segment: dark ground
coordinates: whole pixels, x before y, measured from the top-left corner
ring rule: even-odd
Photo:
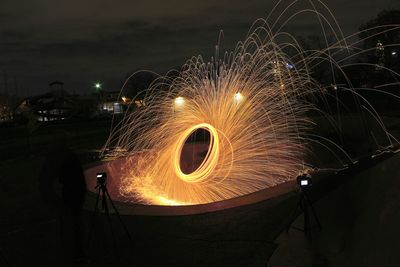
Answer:
[[[278,247],[267,265],[272,267],[279,266],[400,266],[400,256],[398,252],[400,248],[400,197],[399,193],[400,185],[400,172],[398,168],[400,160],[400,155],[396,155],[367,170],[361,172],[350,179],[340,187],[327,194],[314,205],[317,214],[322,226],[322,230],[314,229],[311,240],[305,238],[302,232],[291,229],[288,234],[282,233],[277,240]],[[294,224],[301,227],[303,219],[301,215]]]
[[[301,232],[290,230],[288,235],[282,232],[287,220],[297,201],[297,195],[292,194],[270,202],[257,204],[250,208],[223,211],[219,217],[212,214],[187,217],[138,217],[130,231],[133,238],[132,246],[117,219],[113,216],[114,244],[109,225],[103,216],[99,215],[91,242],[85,245],[87,255],[82,263],[75,262],[71,254],[70,241],[65,242],[65,236],[71,236],[70,230],[60,225],[59,212],[49,210],[44,204],[38,189],[38,175],[54,136],[67,134],[70,145],[84,163],[93,161],[93,150],[104,144],[109,128],[107,120],[63,125],[51,125],[40,129],[31,136],[29,148],[22,128],[0,129],[0,199],[0,266],[138,266],[266,266],[269,259],[268,266],[397,266],[400,261],[397,255],[400,233],[396,226],[400,224],[399,187],[397,167],[400,157],[395,157],[375,167],[371,170],[349,178],[349,182],[328,194],[315,204],[323,229],[314,231],[312,241],[307,240]],[[91,213],[85,212],[83,217],[86,234],[90,228]],[[398,128],[398,120],[387,120],[395,133]]]

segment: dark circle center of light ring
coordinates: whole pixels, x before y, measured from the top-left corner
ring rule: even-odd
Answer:
[[[210,132],[206,129],[202,128],[198,128],[189,135],[184,144],[181,152],[180,159],[180,165],[181,171],[185,174],[190,174],[197,170],[206,159],[207,153],[209,149],[211,140],[210,136]]]

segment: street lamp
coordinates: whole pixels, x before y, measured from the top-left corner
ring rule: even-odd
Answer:
[[[185,101],[186,100],[182,97],[177,97],[176,99],[175,97],[174,103],[176,107],[180,107],[184,105]]]
[[[241,102],[243,99],[243,95],[239,92],[234,95],[234,100],[237,102]]]
[[[97,90],[101,90],[102,88],[102,84],[100,82],[96,82],[94,85],[95,89]]]

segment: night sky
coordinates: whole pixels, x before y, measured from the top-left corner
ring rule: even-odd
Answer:
[[[163,1],[148,0],[144,1],[124,0],[105,1],[99,0],[76,1],[32,0],[26,1],[0,0],[0,93],[5,93],[5,79],[9,92],[13,92],[16,84],[20,95],[37,94],[49,91],[48,83],[55,80],[64,81],[66,91],[78,93],[89,93],[95,81],[102,81],[106,90],[118,90],[126,76],[136,70],[143,69],[153,70],[162,74],[172,68],[179,68],[190,56],[202,54],[207,60],[213,54],[220,30],[224,31],[224,47],[231,50],[236,42],[243,39],[252,23],[255,19],[266,16],[277,1],[253,0],[211,0],[193,1],[183,0]],[[356,31],[361,23],[366,22],[384,9],[400,8],[400,0],[326,0],[325,2],[335,15],[346,35]],[[309,35],[317,32],[318,22],[311,14],[300,16],[284,30],[296,35]],[[307,1],[300,1],[289,14],[306,7]],[[286,2],[274,13],[276,18],[291,0]]]

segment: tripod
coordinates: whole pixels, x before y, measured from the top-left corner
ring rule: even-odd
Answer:
[[[314,228],[315,227],[311,227],[310,220],[310,216],[309,209],[310,209],[318,228],[322,229],[320,222],[309,198],[306,188],[301,188],[301,191],[300,198],[288,224],[286,228],[286,233],[288,233],[289,229],[292,228],[301,231],[303,231],[305,235],[310,237],[311,239],[311,234],[310,230]],[[303,211],[304,219],[303,229],[297,227],[292,225],[297,216],[298,210]]]
[[[114,233],[112,225],[112,222],[107,201],[110,203],[122,226],[127,235],[131,245],[132,245],[132,239],[130,234],[125,224],[124,224],[120,215],[110,196],[106,186],[106,174],[102,173],[97,175],[97,184],[95,188],[97,190],[97,194],[94,212],[93,214],[92,221],[88,239],[88,244],[90,244],[92,234],[95,224],[95,220],[99,211],[99,206],[100,194],[101,196],[101,206],[103,211],[104,211],[108,221],[110,225],[111,232],[113,237],[114,245],[116,244]]]

